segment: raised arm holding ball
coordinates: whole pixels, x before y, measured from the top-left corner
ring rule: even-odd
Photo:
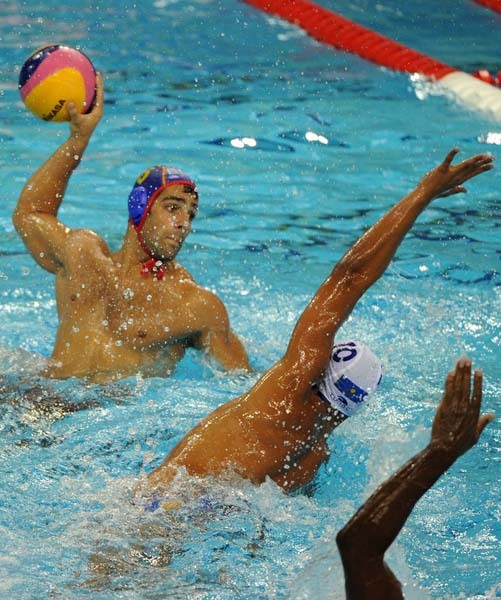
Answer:
[[[58,211],[71,176],[79,164],[94,131],[102,117],[104,104],[102,76],[98,74],[96,80],[96,96],[91,111],[83,115],[72,102],[67,103],[71,135],[29,179],[21,193],[13,217],[13,222],[23,241],[37,263],[56,277],[55,284],[59,325],[54,348],[45,375],[58,378],[75,376],[98,382],[120,379],[140,372],[146,376],[168,376],[189,346],[196,348],[213,358],[225,369],[249,369],[248,357],[242,344],[231,328],[226,308],[218,297],[195,282],[193,278],[175,259],[191,229],[191,224],[198,211],[198,194],[193,180],[175,168],[155,166],[141,174],[134,185],[128,200],[129,221],[122,246],[112,253],[102,238],[90,230],[69,228],[58,219]]]

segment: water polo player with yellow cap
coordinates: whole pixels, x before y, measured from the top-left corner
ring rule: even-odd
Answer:
[[[161,166],[148,169],[136,181],[128,198],[129,220],[122,246],[112,252],[101,237],[88,229],[70,229],[58,219],[58,212],[71,176],[80,162],[103,112],[103,82],[98,73],[96,103],[88,114],[79,114],[74,105],[69,105],[70,135],[30,178],[22,191],[13,216],[15,226],[36,262],[56,277],[56,294],[59,322],[55,345],[44,375],[61,378],[76,376],[96,382],[115,380],[139,373],[145,376],[168,376],[189,346],[199,349],[225,369],[249,369],[248,357],[240,341],[231,328],[225,306],[218,297],[198,284],[175,258],[191,228],[199,204],[194,181],[176,169]]]

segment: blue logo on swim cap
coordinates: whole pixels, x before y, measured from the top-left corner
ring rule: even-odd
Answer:
[[[348,378],[343,375],[335,382],[335,386],[344,397],[351,401],[355,403],[362,403],[367,396],[368,395],[366,391],[359,387]]]
[[[333,349],[332,359],[337,363],[342,362],[347,362],[351,360],[357,356],[357,344],[354,342],[347,342],[343,344],[336,344]]]

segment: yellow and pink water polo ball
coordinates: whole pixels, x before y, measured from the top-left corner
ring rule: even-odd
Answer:
[[[69,115],[66,106],[68,102],[74,102],[81,114],[91,110],[96,95],[96,72],[92,63],[86,55],[77,49],[62,45],[48,45],[38,49],[30,55],[21,68],[19,79],[19,88],[22,99],[27,108],[40,119],[59,122],[69,120]]]

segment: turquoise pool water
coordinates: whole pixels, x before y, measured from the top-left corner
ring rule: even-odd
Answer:
[[[366,295],[343,328],[343,335],[365,339],[383,359],[386,374],[380,391],[366,411],[331,435],[332,456],[308,494],[287,496],[269,482],[258,489],[244,482],[205,482],[211,505],[194,498],[179,511],[164,515],[144,514],[131,503],[132,490],[144,472],[156,466],[184,432],[213,408],[247,389],[284,349],[297,316],[328,271],[357,236],[457,144],[465,155],[488,151],[499,157],[501,126],[415,84],[405,75],[393,73],[316,43],[297,29],[234,0],[81,3],[80,10],[49,0],[43,3],[5,2],[0,9],[0,178],[3,200],[0,206],[0,364],[4,374],[0,387],[0,598],[77,598],[343,598],[342,572],[334,541],[335,533],[382,479],[425,444],[445,374],[459,355],[468,354],[485,372],[485,409],[498,411],[500,392],[500,169],[471,182],[469,194],[436,201],[418,221],[384,277]],[[11,213],[24,181],[66,135],[66,126],[40,122],[25,111],[17,91],[17,75],[24,58],[40,44],[57,41],[82,47],[106,77],[106,114],[70,184],[60,217],[70,225],[93,228],[116,248],[126,227],[125,201],[135,176],[149,165],[160,162],[181,166],[199,182],[202,209],[180,258],[200,282],[218,292],[228,306],[233,326],[245,341],[257,375],[235,376],[214,372],[194,354],[187,356],[171,379],[132,378],[110,386],[93,386],[74,380],[49,383],[33,375],[52,347],[57,322],[51,277],[33,264],[11,224]],[[500,598],[499,420],[488,429],[477,447],[461,459],[420,502],[388,556],[410,598]],[[481,67],[498,70],[501,17],[470,2],[420,2],[404,7],[395,0],[378,3],[322,0],[321,4],[469,73]],[[98,573],[91,567],[97,563],[108,565]]]

